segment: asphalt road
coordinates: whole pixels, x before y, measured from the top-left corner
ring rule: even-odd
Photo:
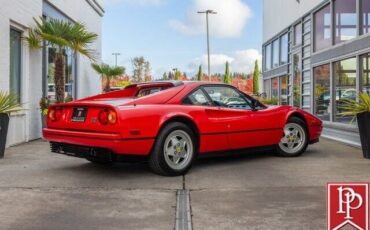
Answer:
[[[194,230],[218,229],[326,229],[326,182],[369,182],[370,168],[370,160],[363,159],[359,149],[322,139],[320,143],[310,146],[305,154],[298,158],[278,158],[269,153],[250,154],[239,157],[229,157],[205,159],[198,160],[190,172],[184,177],[169,178],[152,174],[146,164],[119,164],[111,166],[94,165],[84,160],[50,153],[48,144],[40,140],[7,149],[5,159],[0,161],[0,229],[109,229],[174,229],[176,216],[177,191],[184,189],[189,191],[192,220],[192,226]]]

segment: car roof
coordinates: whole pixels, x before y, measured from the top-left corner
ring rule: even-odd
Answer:
[[[179,81],[171,80],[169,81],[156,81],[140,83],[132,84],[124,88],[131,88],[136,87],[141,88],[160,86],[171,85],[174,87],[184,85],[190,86],[188,85],[195,87],[203,85],[224,85],[224,83],[217,82],[199,81]]]

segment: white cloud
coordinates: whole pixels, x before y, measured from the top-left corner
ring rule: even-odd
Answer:
[[[166,1],[164,0],[104,0],[105,4],[108,5],[113,5],[122,3],[127,4],[135,5],[146,6],[157,6],[162,4]]]
[[[254,64],[257,59],[260,67],[261,65],[262,56],[257,49],[248,49],[246,50],[241,50],[235,52],[230,56],[223,54],[213,54],[210,56],[211,60],[211,69],[212,73],[224,73],[225,69],[225,63],[228,61],[230,64],[230,71],[232,72],[251,73],[254,69]],[[198,66],[201,65],[203,66],[203,70],[206,74],[207,71],[208,61],[207,55],[202,55],[202,57],[196,58],[188,65],[188,72],[197,72]]]
[[[248,21],[252,15],[250,8],[240,0],[193,0],[193,4],[187,11],[184,21],[172,20],[169,23],[173,29],[185,34],[192,35],[205,33],[206,24],[205,15],[196,13],[199,11],[203,11],[209,9],[216,11],[218,13],[210,16],[210,33],[215,36],[220,37],[239,37]]]

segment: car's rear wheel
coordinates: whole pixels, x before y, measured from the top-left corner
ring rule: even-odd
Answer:
[[[285,126],[283,136],[280,141],[278,145],[278,151],[279,155],[286,157],[295,157],[301,155],[306,149],[308,145],[309,140],[307,128],[305,122],[300,119],[300,118],[293,117],[288,120],[288,121]]]
[[[161,175],[172,176],[176,176],[185,174],[190,168],[194,158],[197,150],[197,146],[193,131],[189,127],[182,123],[174,122],[170,123],[163,128],[159,134],[149,160],[149,164],[152,170],[156,173]]]

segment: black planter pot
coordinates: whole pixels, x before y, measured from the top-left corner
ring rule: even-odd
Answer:
[[[4,157],[5,148],[7,136],[8,129],[9,123],[9,115],[4,113],[0,113],[0,159]]]
[[[364,113],[357,114],[357,121],[360,134],[361,143],[362,147],[363,153],[364,158],[369,159],[370,159],[370,112],[362,112]]]

